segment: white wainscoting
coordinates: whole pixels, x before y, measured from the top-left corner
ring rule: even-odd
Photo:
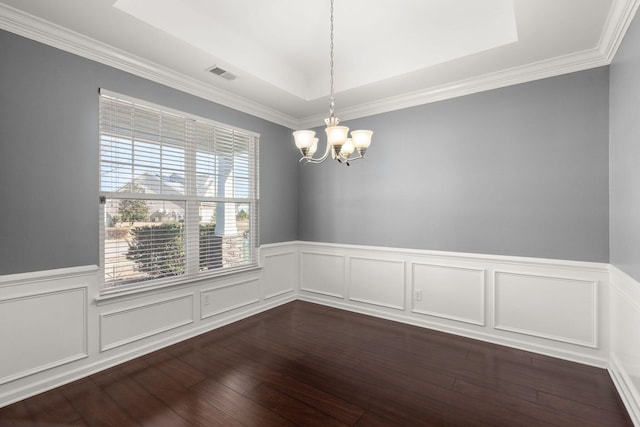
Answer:
[[[494,287],[495,328],[589,347],[597,348],[597,282],[533,274],[495,271]]]
[[[640,426],[640,283],[629,276],[616,267],[611,265],[611,312],[611,327],[610,336],[611,342],[610,363],[609,370],[624,403],[635,425]]]
[[[346,264],[344,255],[337,254],[316,252],[303,250],[300,255],[300,269],[301,279],[300,288],[304,291],[341,299],[345,297],[345,272]]]
[[[173,286],[128,293],[100,295],[97,266],[92,266],[0,276],[0,403],[1,407],[158,349],[294,300],[297,292],[298,268],[297,242],[263,245],[260,249],[261,268],[186,283]]]
[[[634,421],[640,426],[640,330],[640,284],[617,269],[604,264],[567,261],[301,242],[287,242],[263,246],[260,251],[261,269],[182,284],[177,286],[119,296],[100,296],[96,266],[0,276],[0,407],[166,346],[296,299],[301,299],[602,367],[608,367]]]
[[[280,296],[289,293],[296,293],[298,286],[298,261],[297,248],[285,247],[280,249],[279,251],[277,247],[271,249],[270,253],[263,253],[262,263],[263,267],[263,283],[264,299],[266,300]]]
[[[601,367],[606,367],[608,362],[608,298],[609,276],[607,264],[514,257],[454,253],[307,242],[300,242],[301,299],[514,347]]]
[[[257,303],[259,302],[260,288],[260,280],[253,278],[247,280],[235,281],[201,291],[201,318],[203,319]]]
[[[482,326],[485,325],[485,270],[472,268],[453,267],[445,265],[437,265],[421,263],[412,263],[411,284],[413,299],[413,313],[439,317]]]
[[[41,280],[25,281],[23,286],[5,286],[1,288],[0,311],[0,386],[81,359],[88,357],[87,292],[87,277],[75,271],[66,282],[54,279],[48,289]]]
[[[377,258],[348,257],[349,273],[349,300],[362,302],[398,310],[405,310],[405,263],[401,261],[381,259]]]
[[[180,296],[168,298],[129,307],[110,312],[100,314],[100,351],[106,351],[147,338],[152,337],[194,322],[193,293]]]

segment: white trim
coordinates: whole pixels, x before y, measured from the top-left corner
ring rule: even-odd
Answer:
[[[607,65],[610,63],[597,48],[584,51],[573,53],[560,57],[529,64],[456,81],[437,86],[398,95],[350,107],[340,107],[340,116],[343,121],[355,119],[459,97],[561,75]],[[320,114],[300,119],[299,128],[309,128],[321,125],[324,116]]]
[[[114,302],[119,302],[131,299],[139,298],[151,293],[156,293],[162,290],[171,291],[184,286],[196,285],[200,282],[225,278],[229,276],[233,276],[261,271],[263,267],[258,265],[249,266],[233,270],[228,270],[223,272],[204,275],[197,277],[192,277],[184,280],[176,279],[168,281],[157,281],[139,286],[123,286],[118,289],[103,288],[100,292],[94,299],[97,306],[102,306]]]
[[[323,123],[324,115],[316,115],[299,119],[248,99],[219,89],[177,72],[34,16],[0,3],[0,28],[31,39],[133,74],[190,94],[293,129],[299,129],[317,126]],[[359,118],[489,90],[610,64],[631,21],[636,13],[640,0],[615,0],[597,46],[592,49],[476,77],[449,83],[443,85],[341,109],[341,117],[345,120]]]
[[[607,366],[607,359],[596,356],[591,356],[571,350],[560,350],[549,345],[541,344],[532,345],[524,340],[500,337],[487,333],[472,331],[466,328],[432,322],[424,319],[412,317],[400,312],[382,311],[372,307],[368,307],[315,297],[311,295],[298,295],[298,300],[310,302],[389,320],[443,332],[513,348],[545,355],[591,366],[603,368]]]
[[[176,294],[167,295],[168,289],[157,289],[156,293],[148,292],[111,300],[115,311],[108,311],[89,300],[91,295],[98,294],[97,266],[88,266],[0,276],[0,286],[14,286],[6,296],[10,299],[33,293],[59,292],[70,288],[68,279],[75,279],[76,283],[87,285],[87,335],[83,338],[89,345],[88,356],[74,362],[68,362],[0,387],[0,406],[4,406],[162,348],[294,300],[308,301],[422,327],[494,343],[589,365],[608,368],[615,385],[635,424],[640,426],[640,393],[628,376],[634,370],[620,364],[622,359],[608,348],[609,333],[607,326],[614,326],[608,319],[615,314],[613,305],[607,312],[607,289],[631,301],[631,310],[640,310],[640,283],[610,264],[490,255],[453,253],[419,250],[291,241],[263,245],[260,248],[266,256],[280,252],[297,255],[297,276],[301,262],[300,254],[304,251],[311,254],[336,256],[345,259],[349,257],[398,261],[403,259],[408,267],[414,263],[446,263],[448,267],[475,270],[485,269],[487,324],[482,326],[413,313],[410,308],[400,311],[371,304],[355,303],[348,300],[347,293],[336,298],[298,289],[265,301],[264,296],[258,303],[210,318],[205,322],[197,319],[192,325],[181,328],[104,353],[99,353],[100,343],[96,338],[101,315],[130,310],[132,305],[143,306],[186,296],[193,291],[193,307],[196,311],[197,294],[212,283],[192,283],[170,289]],[[599,312],[604,315],[595,319],[601,329],[596,329],[601,348],[597,349],[515,333],[503,333],[493,328],[491,315],[493,306],[493,271],[508,271],[514,265],[519,266],[518,271],[549,277],[598,283]],[[243,282],[241,277],[224,279],[233,282],[223,287]],[[412,280],[411,268],[406,268],[405,280]],[[133,298],[140,298],[140,302],[132,303]]]
[[[298,242],[300,254],[335,257],[341,259],[361,258],[395,262],[404,262],[409,266],[416,264],[440,265],[483,272],[484,294],[476,296],[476,304],[483,304],[483,325],[454,317],[456,313],[424,313],[414,308],[412,289],[405,286],[404,298],[411,298],[412,302],[407,308],[396,307],[395,300],[372,301],[360,298],[356,300],[351,294],[351,279],[348,275],[344,281],[345,295],[327,295],[328,289],[307,289],[302,281],[298,298],[328,305],[455,334],[601,367],[607,366],[609,346],[607,329],[609,321],[607,299],[601,302],[600,298],[605,298],[608,290],[608,264],[598,263],[478,254],[471,254],[435,251],[310,242]],[[580,335],[564,336],[574,329],[562,313],[548,313],[557,317],[551,327],[541,331],[507,330],[502,326],[495,327],[495,271],[509,272],[513,270],[529,276],[566,280],[587,285],[590,299],[582,301],[581,309],[589,312],[589,330],[580,329]],[[405,281],[412,285],[414,279],[412,267],[405,271]],[[373,278],[370,286],[384,290],[386,283]],[[563,297],[564,289],[556,289],[559,294],[543,295],[552,300],[557,296]],[[299,269],[305,270],[305,260],[301,259]],[[525,317],[523,325],[529,324],[532,320]],[[319,276],[318,280],[321,284],[325,279]],[[309,266],[314,271],[320,267]],[[320,268],[317,274],[324,274]]]
[[[481,300],[481,319],[479,320],[450,315],[445,313],[441,313],[427,310],[415,309],[415,302],[412,297],[411,312],[418,314],[421,314],[438,317],[445,319],[468,323],[480,326],[486,326],[486,297]],[[411,274],[411,291],[413,296],[415,289],[415,266],[426,266],[447,269],[481,272],[482,274],[482,294],[486,295],[487,291],[486,276],[487,269],[462,267],[424,262],[410,262]]]
[[[640,4],[640,0],[620,0],[613,3],[606,23],[598,43],[598,48],[606,59],[607,63],[611,63],[620,45],[625,34],[635,15]]]
[[[345,261],[346,267],[345,278],[347,278],[350,286],[352,282],[352,277],[351,273],[353,268],[353,260],[373,261],[379,263],[395,264],[402,267],[402,276],[401,280],[402,284],[402,293],[403,299],[401,305],[387,303],[366,298],[356,297],[352,296],[351,286],[348,287],[348,292],[344,293],[348,296],[348,300],[358,302],[389,308],[396,310],[405,310],[406,306],[406,292],[407,288],[406,271],[407,265],[406,261],[363,256],[346,256]]]
[[[279,306],[297,300],[293,295],[286,298],[274,300],[259,306],[255,306],[241,312],[237,312],[218,319],[214,322],[200,325],[188,330],[171,336],[163,337],[157,341],[142,344],[138,347],[132,348],[113,355],[98,359],[87,365],[76,366],[70,365],[71,369],[61,372],[54,372],[51,376],[20,386],[11,388],[8,392],[0,395],[0,408],[58,387],[145,355],[157,350],[186,340]],[[88,360],[92,360],[91,356]]]
[[[598,296],[597,281],[585,280],[577,280],[579,279],[538,274],[499,270],[494,270],[494,314],[494,328],[497,329],[537,337],[594,348],[598,347],[597,337],[598,323]],[[543,333],[536,331],[501,325],[498,313],[499,282],[498,277],[501,275],[505,275],[536,278],[546,280],[551,280],[589,285],[591,288],[592,303],[591,308],[591,341],[582,341],[556,335]]]
[[[611,377],[626,408],[635,426],[640,426],[640,391],[634,382],[630,377],[629,368],[637,375],[637,366],[633,367],[625,366],[617,355],[615,345],[613,345],[609,357],[609,365],[608,369]],[[621,298],[634,310],[640,314],[640,282],[639,282],[614,265],[609,265],[611,288],[610,286],[611,298],[611,317],[624,307],[614,306],[616,299],[613,293],[618,293]],[[616,327],[615,322],[610,322],[612,341],[615,341]],[[629,356],[638,358],[638,355],[626,355],[627,360]]]
[[[297,121],[292,117],[260,104],[256,102],[203,83],[195,79],[129,53],[32,15],[4,4],[0,3],[0,28],[65,51],[115,68],[152,81],[187,93],[293,129]]]
[[[12,286],[21,286],[23,285],[49,281],[59,279],[69,279],[77,277],[93,276],[98,272],[99,268],[95,265],[88,265],[86,266],[82,266],[38,271],[32,272],[20,273],[4,275],[0,275],[0,288]]]
[[[0,378],[0,386],[10,382],[42,372],[79,360],[89,357],[88,340],[88,316],[86,304],[82,306],[83,317],[82,334],[83,338],[82,347],[83,352],[60,359],[49,362],[39,366],[4,377]],[[87,286],[71,287],[49,292],[40,292],[0,299],[0,305],[14,301],[19,300],[38,298],[55,295],[80,291],[85,302],[87,301]]]
[[[608,371],[623,403],[634,425],[640,426],[640,397],[633,387],[630,386],[631,382],[626,372],[621,367],[621,365],[615,354],[611,354],[610,357]]]
[[[247,306],[259,302],[259,299],[256,298],[256,299],[226,307],[223,309],[213,312],[206,314],[201,315],[201,320],[202,320],[215,316]]]
[[[278,257],[290,257],[294,258],[294,265],[297,265],[297,251],[291,250],[288,245],[285,252],[275,252],[271,254],[264,254],[263,265],[267,263],[267,259],[272,259]],[[279,290],[273,293],[267,294],[264,290],[264,277],[262,277],[263,283],[263,299],[265,300],[281,296],[282,295],[296,291],[296,285],[293,287],[287,289]],[[263,247],[267,247],[270,249],[276,249],[280,246],[274,245],[266,245]],[[296,281],[294,278],[294,284]]]
[[[335,256],[335,249],[341,249],[371,252],[391,253],[403,256],[421,256],[451,260],[474,261],[531,266],[538,266],[563,269],[608,273],[608,264],[596,262],[565,260],[515,256],[469,253],[441,251],[418,249],[412,249],[392,247],[359,245],[305,241],[296,241],[295,243],[306,248],[318,248],[317,252],[310,252],[302,249],[301,253],[309,253],[318,255],[322,255],[328,253],[321,250],[323,248],[330,250]]]
[[[116,348],[138,341],[190,324],[194,323],[195,319],[193,308],[193,294],[184,294],[178,296],[155,301],[151,303],[141,304],[123,309],[100,314],[99,316],[100,332],[100,352],[104,352]],[[158,328],[141,334],[108,344],[104,343],[104,321],[110,317],[114,317],[126,313],[131,313],[146,308],[156,306],[183,299],[187,299],[191,300],[191,311],[190,316],[191,318]]]

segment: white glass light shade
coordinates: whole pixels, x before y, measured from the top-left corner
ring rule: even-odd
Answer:
[[[313,156],[313,154],[315,154],[317,150],[319,138],[314,138],[311,146],[308,151],[308,156]]]
[[[342,126],[329,126],[325,129],[327,136],[327,143],[332,146],[342,146],[346,141],[349,129],[348,127]]]
[[[293,132],[294,139],[295,141],[295,145],[300,149],[306,149],[310,148],[313,144],[315,135],[315,131],[305,130],[301,130]]]
[[[355,148],[351,138],[347,138],[346,142],[342,145],[340,152],[340,154],[346,157],[347,157],[355,151]]]
[[[360,149],[365,148],[365,149],[369,147],[371,143],[371,140],[373,132],[369,130],[355,130],[351,132],[351,136],[355,147]]]

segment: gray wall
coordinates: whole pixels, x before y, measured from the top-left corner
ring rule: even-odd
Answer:
[[[290,130],[283,127],[128,74],[0,30],[0,249],[0,275],[99,263],[98,213],[98,89],[102,87],[260,133],[261,225],[261,243],[296,240],[297,205],[296,198],[297,153],[291,142]]]
[[[335,163],[300,166],[298,236],[300,240],[478,253],[608,262],[608,67],[603,67],[356,120],[344,122],[347,126],[374,130],[373,142],[366,159],[355,162],[348,168]]]
[[[288,129],[0,30],[0,196],[2,211],[0,225],[0,274],[5,274],[98,263],[97,146],[97,103],[99,86],[261,133],[261,243],[300,240],[609,262],[608,152],[608,68],[600,68],[346,122],[350,127],[374,129],[374,142],[367,158],[347,168],[333,163],[299,166]],[[637,239],[611,236],[617,264],[632,265],[640,250]],[[622,201],[612,204],[612,228],[617,236],[626,235],[634,228],[630,216],[625,224],[617,210]],[[624,152],[612,160],[612,167],[631,158]],[[616,117],[619,102],[612,92],[612,117]],[[637,77],[622,71],[628,77],[612,77],[612,83]],[[624,68],[623,59],[617,59],[614,67]],[[638,36],[633,27],[626,39]],[[612,172],[612,196],[617,178]]]
[[[611,263],[640,281],[640,20],[636,17],[627,32],[610,68],[610,231]]]

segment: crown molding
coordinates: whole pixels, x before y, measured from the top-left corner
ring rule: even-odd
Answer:
[[[340,116],[343,121],[365,117],[481,92],[588,69],[610,64],[640,4],[640,0],[614,0],[612,7],[602,32],[598,44],[595,48],[500,71],[421,90],[402,94],[351,107],[341,107]],[[325,115],[310,116],[300,119],[299,128],[308,128],[321,126]]]
[[[611,63],[620,45],[625,34],[635,15],[640,4],[640,0],[616,0],[613,4],[599,42],[598,47],[602,53],[607,59],[608,63]]]
[[[342,121],[364,117],[426,104],[481,92],[505,87],[606,65],[610,63],[598,48],[571,54],[556,58],[470,78],[447,83],[443,85],[431,87],[426,89],[407,93],[351,107],[340,107],[340,117]],[[306,128],[320,126],[324,121],[322,114],[301,119],[302,128]]]
[[[21,11],[0,3],[0,28],[48,45],[121,70],[196,96],[292,129],[308,128],[322,125],[325,113],[299,119],[248,99],[211,86],[175,71]],[[341,109],[340,113],[342,120],[355,119],[476,93],[610,64],[640,4],[640,0],[614,0],[612,7],[599,41],[595,48],[484,75],[445,84]]]
[[[253,101],[203,83],[195,79],[132,54],[47,21],[1,3],[0,4],[0,28],[19,35],[65,51],[121,70],[152,81],[243,112],[289,128],[294,128],[297,124],[297,119]]]

